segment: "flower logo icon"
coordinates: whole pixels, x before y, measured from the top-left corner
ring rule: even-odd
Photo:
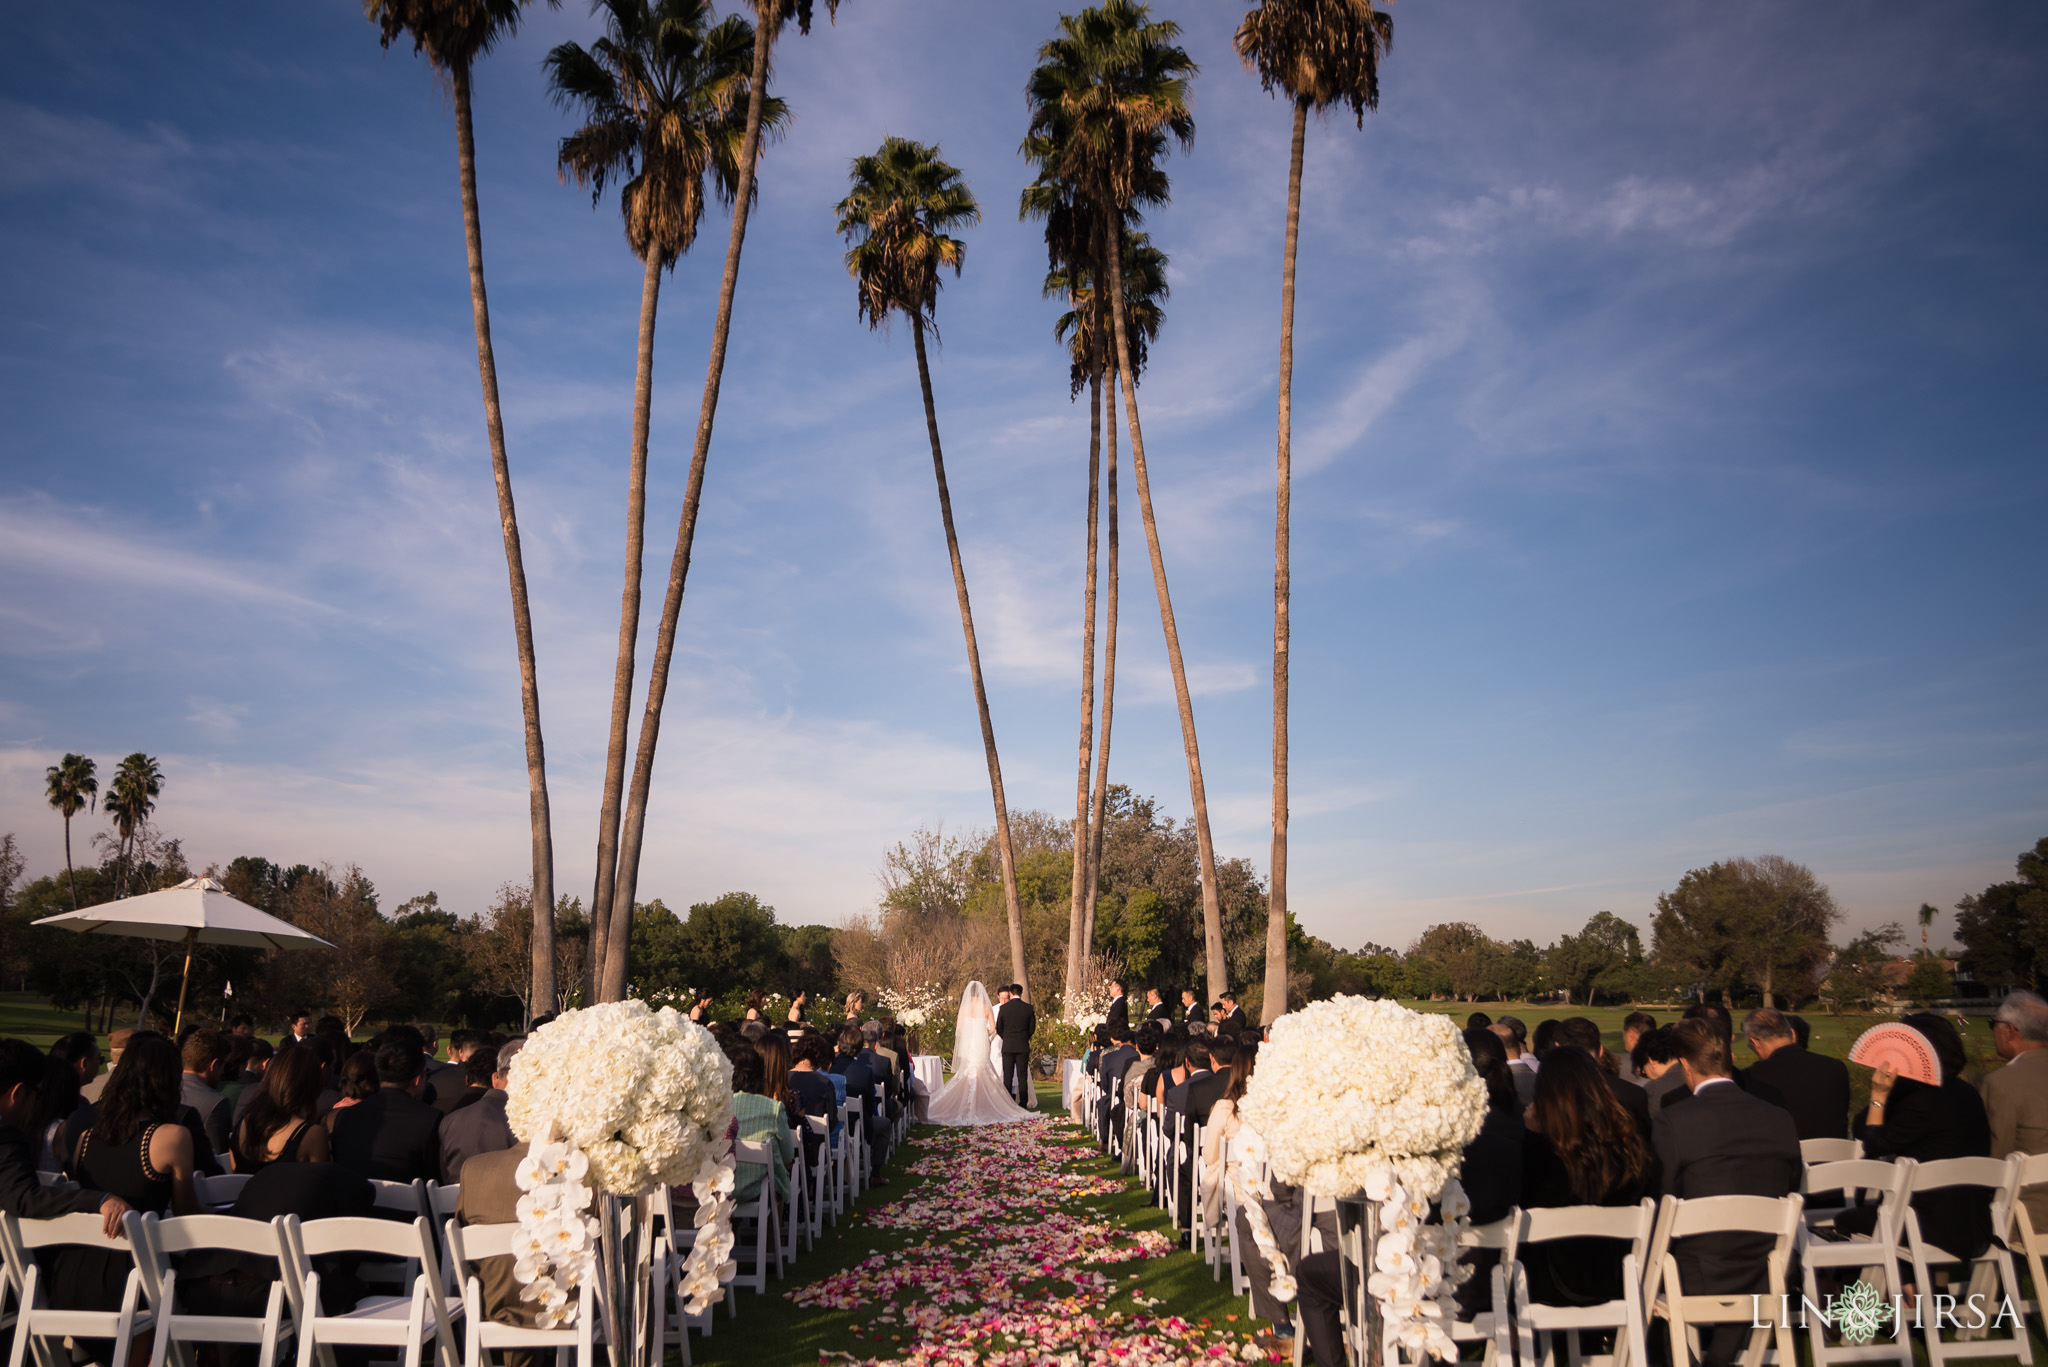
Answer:
[[[1846,1287],[1841,1295],[1828,1298],[1828,1316],[1848,1344],[1862,1345],[1870,1343],[1894,1317],[1895,1309],[1882,1295],[1878,1288],[1865,1281],[1859,1280]]]

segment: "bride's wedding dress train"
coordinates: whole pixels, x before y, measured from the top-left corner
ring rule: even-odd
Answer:
[[[976,1126],[1034,1119],[1035,1113],[1018,1104],[1005,1089],[991,1057],[994,1015],[982,984],[973,981],[964,992],[956,1030],[952,1078],[929,1104],[927,1118],[931,1123],[949,1126]]]

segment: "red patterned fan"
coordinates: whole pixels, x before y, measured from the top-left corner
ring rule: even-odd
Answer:
[[[1885,1023],[1870,1028],[1857,1038],[1848,1055],[1851,1062],[1874,1068],[1889,1064],[1899,1078],[1908,1078],[1932,1086],[1941,1086],[1940,1065],[1930,1042],[1916,1029],[1900,1023]]]

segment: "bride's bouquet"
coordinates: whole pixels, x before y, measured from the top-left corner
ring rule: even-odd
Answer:
[[[1455,1346],[1441,1327],[1456,1285],[1470,1270],[1456,1267],[1456,1237],[1470,1208],[1455,1178],[1464,1148],[1480,1132],[1487,1096],[1457,1027],[1445,1016],[1412,1012],[1391,1001],[1338,996],[1276,1020],[1240,1108],[1243,1119],[1265,1139],[1273,1175],[1321,1196],[1372,1201],[1377,1205],[1381,1234],[1373,1253],[1368,1285],[1395,1336],[1408,1348],[1455,1358]],[[1441,1223],[1426,1224],[1430,1203],[1439,1205]]]
[[[568,1294],[591,1274],[596,1256],[596,1222],[588,1216],[595,1190],[622,1197],[643,1197],[662,1185],[691,1184],[698,1200],[697,1233],[683,1276],[690,1314],[709,1304],[731,1276],[733,1161],[725,1139],[733,1114],[730,1064],[708,1031],[667,1007],[651,1012],[643,1001],[634,1000],[569,1011],[535,1032],[511,1064],[506,1115],[515,1135],[532,1146],[520,1169],[522,1245],[515,1271],[525,1286],[524,1299],[541,1301],[543,1328],[574,1317]]]

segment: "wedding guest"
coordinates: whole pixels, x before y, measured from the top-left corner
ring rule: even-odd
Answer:
[[[1227,1035],[1234,1039],[1246,1032],[1248,1024],[1245,1014],[1241,1008],[1234,993],[1227,991],[1219,995],[1218,1001],[1224,1008],[1222,1018],[1218,1026],[1217,1033]]]
[[[231,1120],[237,1116],[240,1095],[249,1084],[248,1065],[257,1042],[253,1037],[230,1033],[224,1037],[226,1048],[221,1081],[216,1088],[229,1103]]]
[[[875,1075],[884,1100],[886,1119],[894,1119],[900,1112],[901,1077],[894,1065],[879,1049],[884,1034],[881,1022],[870,1020],[860,1027],[861,1042],[861,1058]]]
[[[1679,1065],[1676,1037],[1670,1027],[1657,1027],[1648,1031],[1639,1039],[1631,1056],[1633,1069],[1644,1078],[1645,1094],[1649,1102],[1653,1120],[1671,1098],[1690,1098],[1683,1070]]]
[[[182,1062],[181,1089],[184,1103],[198,1113],[209,1145],[216,1154],[226,1154],[230,1147],[233,1107],[215,1086],[223,1077],[227,1050],[223,1036],[208,1027],[191,1031],[181,1047]]]
[[[1532,1056],[1532,1062],[1540,1070],[1546,1055],[1554,1045],[1558,1022],[1554,1019],[1547,1019],[1538,1023],[1530,1040],[1529,1051]]]
[[[695,1003],[689,1009],[688,1016],[693,1022],[706,1023],[713,1001],[713,997],[707,993],[699,991],[693,994]]]
[[[1111,1133],[1120,1134],[1124,1119],[1123,1111],[1124,1075],[1138,1057],[1128,1025],[1102,1026],[1102,1031],[1108,1038],[1108,1047],[1099,1058],[1096,1075],[1102,1090],[1103,1104],[1098,1108],[1097,1125],[1098,1142],[1103,1152],[1109,1152]]]
[[[441,1174],[439,1132],[441,1113],[419,1098],[424,1057],[415,1032],[401,1026],[386,1031],[373,1054],[379,1086],[375,1094],[340,1112],[334,1122],[332,1133],[334,1161],[370,1179],[404,1182],[438,1179]]]
[[[896,1086],[899,1103],[908,1071],[907,1062],[894,1046],[895,1026],[893,1021],[879,1021],[871,1023],[876,1027],[871,1037],[864,1031],[869,1047],[887,1063]]]
[[[452,1112],[441,1123],[439,1131],[441,1181],[446,1185],[459,1181],[465,1164],[473,1157],[513,1148],[516,1142],[507,1117],[507,1090],[511,1061],[523,1049],[524,1037],[509,1040],[501,1047],[481,1046],[474,1051],[464,1065],[468,1071],[487,1070],[489,1087],[476,1102]]]
[[[1093,1030],[1081,1061],[1084,1071],[1099,1075],[1099,1059],[1113,1046],[1107,1025],[1098,1025]]]
[[[1684,1199],[1726,1195],[1752,1195],[1778,1199],[1799,1190],[1805,1170],[1794,1123],[1784,1110],[1744,1093],[1734,1082],[1727,1041],[1711,1018],[1690,1017],[1673,1028],[1680,1065],[1693,1096],[1682,1106],[1665,1105],[1654,1120],[1653,1147],[1664,1194]],[[1767,1254],[1774,1241],[1768,1235],[1710,1234],[1682,1240],[1672,1249],[1686,1294],[1747,1295],[1767,1290]],[[1707,1335],[1703,1359],[1712,1365],[1732,1362],[1749,1331],[1745,1325],[1719,1326]]]
[[[1173,1020],[1173,1008],[1164,1001],[1160,988],[1148,987],[1146,994],[1148,1006],[1147,1019],[1169,1023]]]
[[[758,1042],[770,1033],[768,1025],[757,1018],[741,1021],[737,1028],[740,1037],[750,1043]]]
[[[871,1156],[871,1184],[885,1186],[891,1184],[881,1171],[886,1159],[885,1151],[889,1125],[883,1111],[881,1088],[872,1070],[861,1056],[863,1039],[860,1027],[850,1024],[841,1028],[836,1055],[830,1069],[845,1079],[848,1097],[860,1099],[863,1103],[865,1132]]]
[[[289,1038],[295,1042],[304,1042],[312,1035],[312,1018],[307,1011],[301,1009],[288,1012],[287,1022]]]
[[[1463,1035],[1475,1069],[1487,1088],[1487,1108],[1480,1132],[1466,1148],[1460,1178],[1471,1205],[1469,1218],[1475,1226],[1501,1219],[1520,1203],[1523,1165],[1524,1110],[1507,1063],[1504,1042],[1491,1028],[1468,1028]],[[1473,1249],[1464,1255],[1475,1274],[1457,1293],[1461,1315],[1470,1316],[1490,1306],[1490,1276],[1499,1259],[1499,1250]]]
[[[1657,1027],[1655,1019],[1647,1013],[1640,1011],[1632,1011],[1623,1019],[1622,1030],[1623,1054],[1617,1058],[1620,1068],[1620,1076],[1625,1080],[1641,1085],[1647,1081],[1637,1070],[1634,1063],[1634,1052],[1641,1037]]]
[[[759,989],[750,992],[746,1000],[744,1012],[744,1019],[749,1022],[762,1020],[762,1013],[766,1006],[765,996]]]
[[[1527,1029],[1519,1017],[1503,1016],[1494,1022],[1490,1028],[1502,1042],[1508,1063],[1521,1103],[1525,1107],[1533,1101],[1537,1063],[1527,1049]]]
[[[1681,1019],[1696,1019],[1708,1021],[1720,1035],[1725,1045],[1730,1047],[1730,1058],[1732,1059],[1733,1024],[1730,1012],[1724,1007],[1715,1003],[1701,1002],[1688,1007]]]
[[[497,1046],[482,1042],[484,1037],[479,1033],[476,1038],[459,1051],[463,1054],[462,1075],[463,1085],[460,1089],[445,1087],[440,1090],[433,1104],[446,1118],[481,1101],[493,1087],[493,1078],[501,1070]],[[444,1118],[444,1148],[446,1126]]]
[[[781,1102],[792,1126],[802,1138],[804,1163],[807,1170],[816,1166],[823,1141],[810,1127],[799,1120],[805,1113],[802,1096],[790,1084],[793,1062],[786,1034],[771,1032],[755,1046],[763,1064],[762,1095]]]
[[[1572,1017],[1558,1022],[1556,1044],[1560,1047],[1576,1050],[1594,1061],[1596,1068],[1606,1080],[1613,1097],[1635,1118],[1645,1143],[1650,1133],[1651,1117],[1647,1095],[1642,1088],[1623,1081],[1615,1071],[1598,1026],[1587,1017]],[[1538,1093],[1541,1088],[1539,1074]]]
[[[863,992],[856,990],[851,992],[846,996],[844,1004],[844,1019],[848,1022],[856,1022],[861,1012],[866,1009],[866,1000]]]
[[[292,1049],[268,1070],[261,1092],[234,1130],[232,1150],[237,1172],[254,1173],[271,1164],[283,1162],[327,1163],[333,1157],[330,1137],[324,1126],[317,1123],[316,1110],[321,1084],[320,1068],[309,1050]]]
[[[1785,1108],[1791,1114],[1800,1139],[1845,1138],[1849,1132],[1850,1080],[1847,1067],[1841,1061],[1813,1054],[1799,1045],[1788,1018],[1774,1008],[1753,1009],[1743,1020],[1743,1035],[1759,1061],[1744,1071],[1738,1080],[1747,1092]]]
[[[285,1214],[304,1222],[326,1218],[371,1216],[375,1192],[366,1179],[328,1162],[275,1162],[254,1173],[228,1214],[265,1223]],[[223,1250],[198,1250],[179,1257],[176,1294],[184,1309],[200,1314],[260,1318],[265,1314],[270,1288],[279,1278],[278,1260]],[[373,1290],[355,1274],[360,1260],[352,1256],[316,1257],[312,1261],[321,1278],[321,1309],[327,1315],[344,1315]],[[220,1357],[224,1367],[239,1360],[225,1353]],[[247,1361],[256,1361],[253,1348]]]
[[[1144,1088],[1163,1034],[1157,1022],[1147,1020],[1133,1033],[1133,1045],[1137,1055],[1126,1070],[1120,1091],[1121,1111],[1125,1128],[1121,1169],[1126,1174],[1136,1174],[1137,1168],[1138,1132],[1143,1126],[1145,1113]]]
[[[341,1116],[349,1109],[376,1095],[379,1084],[374,1054],[366,1049],[353,1053],[341,1067],[337,1094],[322,1118],[331,1133]]]
[[[739,1124],[738,1139],[749,1142],[767,1142],[771,1151],[774,1196],[779,1203],[786,1203],[789,1197],[790,1166],[794,1153],[791,1137],[792,1120],[783,1103],[764,1094],[765,1070],[759,1053],[735,1059],[733,1077],[733,1108]],[[733,1200],[743,1204],[757,1198],[768,1175],[758,1164],[740,1163],[737,1168]]]
[[[1105,1024],[1114,1027],[1120,1025],[1129,1026],[1129,1006],[1125,994],[1125,984],[1119,979],[1113,979],[1109,984],[1111,996],[1105,1015]]]
[[[81,1088],[81,1099],[88,1104],[97,1104],[111,1076],[112,1069],[120,1063],[127,1043],[137,1032],[132,1028],[124,1027],[113,1030],[108,1037],[108,1058],[105,1072],[100,1073]]]
[[[1807,1021],[1801,1016],[1789,1014],[1786,1017],[1788,1023],[1792,1026],[1797,1044],[1802,1048],[1810,1048],[1810,1027]]]
[[[69,1213],[101,1213],[105,1232],[111,1237],[121,1233],[123,1218],[131,1207],[121,1197],[90,1187],[68,1192],[43,1185],[37,1172],[33,1136],[42,1106],[42,1093],[51,1069],[42,1052],[21,1039],[0,1039],[0,1209],[24,1219],[46,1219]]]
[[[1991,1028],[1993,1045],[2006,1064],[1985,1077],[1982,1087],[1991,1135],[1991,1157],[2004,1158],[2015,1151],[2029,1154],[2048,1152],[2048,1046],[2048,1000],[2023,989],[2006,995],[1994,1016]],[[2022,1195],[2037,1231],[2048,1230],[2048,1185],[2024,1188]]]
[[[804,990],[799,990],[791,1002],[786,1018],[789,1025],[800,1026],[805,1023],[805,1016],[810,994]]]
[[[421,1099],[429,1104],[436,1102],[443,1091],[459,1091],[464,1084],[464,1074],[454,1047],[455,1036],[451,1036],[448,1061],[437,1060],[438,1035],[435,1027],[428,1023],[419,1023],[412,1027],[420,1039],[423,1058]],[[473,1036],[474,1032],[461,1033]]]
[[[1474,1030],[1490,1029],[1494,1022],[1492,1017],[1483,1011],[1474,1011],[1469,1014],[1463,1030],[1468,1033]]]
[[[1182,989],[1179,1019],[1185,1024],[1206,1023],[1207,1015],[1207,1008],[1193,989]]]
[[[832,1062],[833,1049],[822,1035],[811,1032],[800,1037],[793,1046],[788,1085],[797,1094],[803,1115],[825,1118],[828,1123],[828,1139],[834,1150],[838,1149],[842,1127],[838,1112],[845,1095],[845,1080],[828,1071]]]
[[[1653,1160],[1642,1127],[1615,1090],[1616,1083],[1581,1049],[1559,1048],[1546,1058],[1522,1145],[1521,1206],[1631,1206],[1653,1192]],[[1622,1296],[1622,1266],[1630,1250],[1626,1242],[1590,1238],[1563,1240],[1532,1246],[1522,1254],[1533,1300],[1548,1305],[1584,1306],[1606,1303]]]
[[[69,1174],[82,1185],[120,1198],[134,1209],[188,1215],[201,1213],[194,1194],[195,1136],[178,1117],[192,1114],[181,1100],[181,1058],[177,1045],[159,1033],[138,1030],[127,1042],[121,1062],[109,1079],[92,1126],[82,1134]],[[129,1250],[69,1247],[48,1251],[44,1256],[51,1304],[58,1309],[114,1311],[120,1308],[134,1258]]]
[[[61,1171],[71,1156],[71,1138],[84,1130],[90,1116],[82,1116],[81,1085],[97,1076],[100,1064],[100,1053],[95,1035],[81,1031],[63,1036],[52,1045],[47,1062],[48,1075],[42,1087],[37,1124],[37,1164],[42,1171]]]
[[[1942,1083],[1936,1087],[1898,1076],[1888,1065],[1877,1068],[1871,1077],[1869,1106],[1853,1128],[1867,1158],[1894,1160],[1905,1156],[1923,1162],[1959,1157],[1990,1156],[1993,1138],[1984,1103],[1975,1088],[1960,1076],[1967,1063],[1961,1041],[1950,1022],[1932,1013],[1913,1013],[1901,1020],[1927,1038],[1940,1064]],[[1984,1188],[1954,1187],[1920,1193],[1911,1199],[1925,1240],[1951,1254],[1972,1259],[1987,1249],[1994,1234],[1988,1193]],[[1846,1233],[1867,1235],[1875,1229],[1877,1207],[1856,1207],[1837,1218],[1836,1227]]]

